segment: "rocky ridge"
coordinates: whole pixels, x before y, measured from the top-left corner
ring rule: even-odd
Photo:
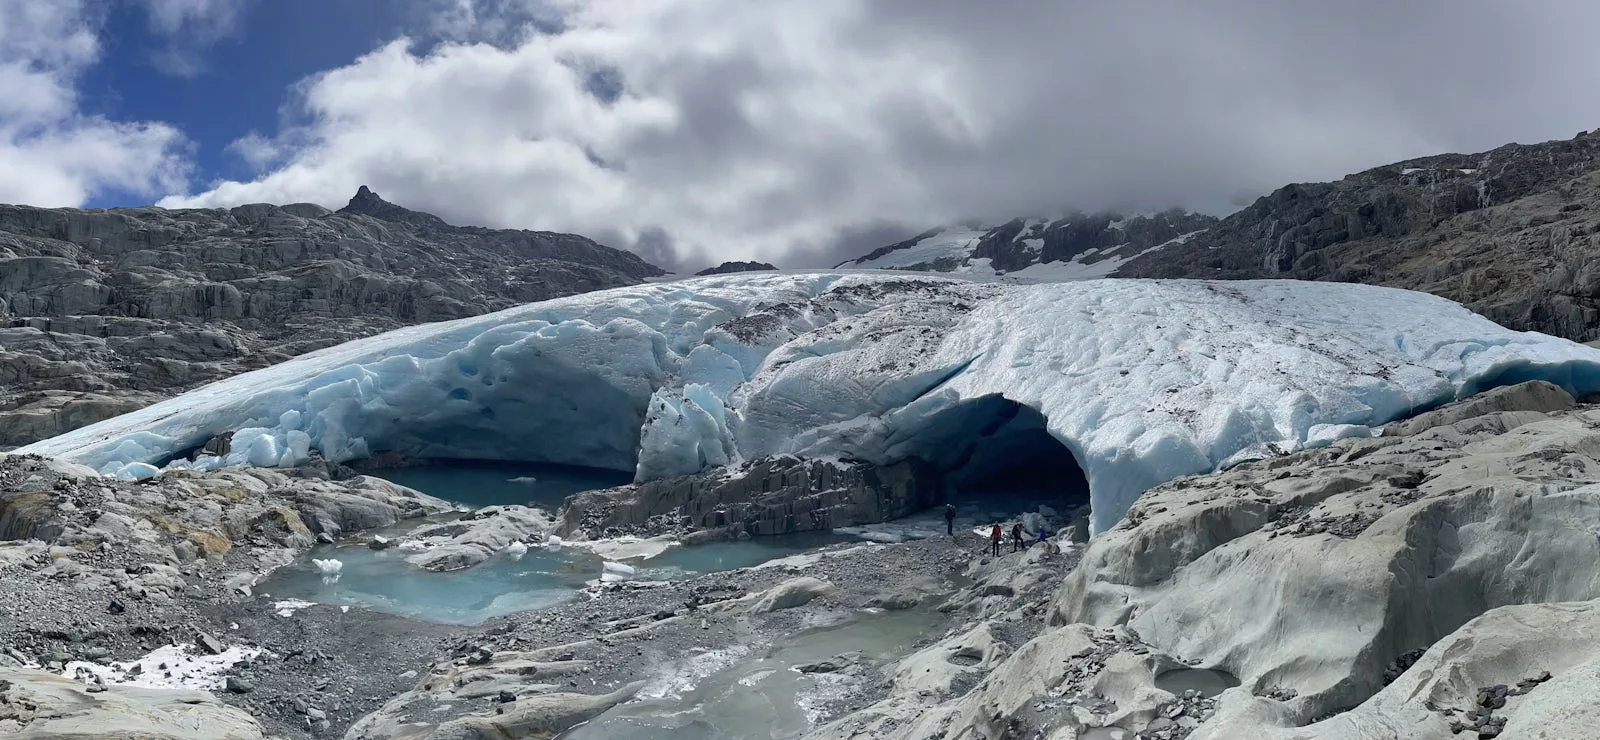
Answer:
[[[875,250],[860,258],[841,263],[835,268],[871,268],[1004,275],[1010,273],[1088,277],[1102,277],[1134,257],[1174,242],[1190,239],[1217,223],[1215,217],[1176,210],[1147,215],[1125,216],[1113,213],[1074,213],[1058,218],[1018,218],[999,225],[968,223],[931,229],[910,239]]]
[[[637,283],[663,271],[628,253],[570,234],[451,226],[437,217],[388,203],[364,186],[346,207],[334,212],[312,204],[249,205],[228,209],[167,210],[153,207],[92,210],[0,206],[0,447],[18,446],[126,412],[222,377],[274,364],[303,353],[410,324],[459,318],[575,293]]]
[[[1450,298],[1510,328],[1539,331],[1586,342],[1600,335],[1600,135],[1580,133],[1576,138],[1529,145],[1511,144],[1480,154],[1445,154],[1409,160],[1352,174],[1336,182],[1291,184],[1263,197],[1194,238],[1134,258],[1114,272],[1114,277],[1255,279],[1286,278],[1368,283],[1423,291]]]
[[[703,269],[694,274],[698,276],[703,276],[752,271],[776,271],[777,267],[769,263],[753,261],[727,261],[716,266]]]

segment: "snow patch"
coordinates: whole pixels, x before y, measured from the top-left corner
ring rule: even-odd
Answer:
[[[312,602],[296,599],[287,599],[281,601],[275,602],[272,607],[276,614],[281,617],[291,617],[298,610],[310,607],[316,605]]]
[[[262,649],[239,646],[233,646],[216,655],[197,654],[193,644],[164,645],[134,661],[109,663],[105,665],[84,661],[74,661],[66,664],[62,676],[92,682],[97,676],[102,684],[158,689],[195,690],[214,690],[222,688],[225,674],[237,663],[252,661],[262,653]]]

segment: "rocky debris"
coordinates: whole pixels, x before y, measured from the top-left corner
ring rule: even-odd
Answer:
[[[1385,668],[1383,676],[1384,686],[1392,683],[1415,663],[1426,652],[1426,648],[1419,648],[1403,654],[1398,657]]]
[[[688,541],[704,541],[748,535],[788,534],[888,521],[938,504],[942,490],[940,478],[928,464],[913,460],[881,467],[858,463],[840,463],[783,456],[754,461],[732,469],[662,479],[574,495],[561,506],[559,532],[564,536],[579,534],[595,539],[627,535],[695,534]]]
[[[694,274],[698,276],[704,276],[754,271],[777,271],[777,267],[769,263],[752,261],[727,261],[719,265],[701,270]]]
[[[173,740],[256,740],[265,737],[262,727],[247,712],[228,706],[205,692],[85,684],[59,676],[31,669],[0,667],[0,732],[20,740],[55,738],[80,738],[84,740],[122,740],[129,737],[157,737]]]
[[[1600,245],[1600,136],[1582,135],[1572,139],[1529,145],[1511,144],[1480,154],[1444,154],[1377,167],[1330,183],[1288,184],[1192,239],[1134,259],[1114,273],[1116,277],[1193,278],[1290,278],[1368,283],[1429,292],[1455,300],[1503,325],[1586,341],[1600,337],[1600,312],[1588,297],[1600,290],[1600,272],[1594,268]]]
[[[182,210],[147,208],[88,210],[0,206],[0,446],[19,446],[126,412],[226,376],[280,362],[292,356],[411,324],[477,315],[529,302],[639,282],[663,272],[635,256],[576,235],[452,226],[435,217],[387,203],[364,187],[347,207],[335,213],[311,204]]]

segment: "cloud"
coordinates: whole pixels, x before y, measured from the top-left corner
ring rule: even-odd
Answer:
[[[179,131],[163,123],[111,121],[80,112],[75,86],[81,72],[98,58],[97,21],[83,1],[0,0],[0,202],[56,206],[81,206],[92,194],[110,189],[148,195],[185,187],[187,143]]]
[[[287,154],[283,145],[277,141],[264,136],[258,132],[254,131],[232,142],[226,147],[226,151],[237,156],[250,168],[260,170],[273,166],[282,160]]]
[[[274,139],[284,156],[248,182],[225,182],[162,203],[185,206],[309,200],[336,207],[365,183],[393,201],[459,222],[611,235],[619,246],[668,246],[685,265],[755,258],[791,265],[832,263],[866,238],[972,216],[996,218],[1066,209],[1187,207],[1220,213],[1286,182],[1325,179],[1410,156],[1565,136],[1600,122],[1600,99],[1581,94],[1600,53],[1587,37],[1600,7],[1542,2],[1356,0],[1334,4],[1281,3],[1270,0],[1079,2],[912,0],[432,0],[435,45],[400,39],[301,83],[291,94],[297,118]]]
[[[184,77],[193,77],[204,71],[204,54],[210,46],[234,33],[245,10],[254,0],[140,0],[146,8],[151,30],[164,37],[165,45],[152,53],[152,62],[160,70],[170,75]]]

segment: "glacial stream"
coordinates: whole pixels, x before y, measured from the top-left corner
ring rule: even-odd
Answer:
[[[873,682],[878,667],[912,652],[920,641],[937,636],[945,615],[926,611],[902,612],[859,612],[841,624],[801,631],[768,648],[748,651],[737,647],[696,653],[673,665],[665,665],[637,699],[618,706],[586,724],[560,736],[561,740],[768,740],[785,740],[803,735],[819,721],[838,713],[840,706],[856,697],[863,682]],[[798,667],[832,660],[842,670],[823,672],[802,672]]]

